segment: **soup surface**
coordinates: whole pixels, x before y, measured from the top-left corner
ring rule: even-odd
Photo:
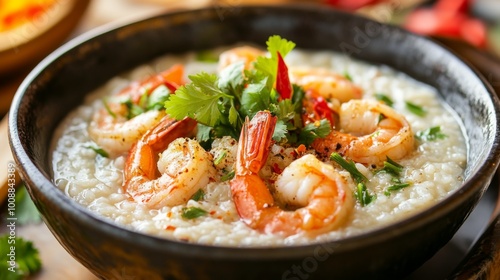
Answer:
[[[227,49],[216,49],[202,54],[167,55],[114,78],[88,96],[87,100],[62,122],[54,138],[52,150],[53,179],[56,185],[70,197],[96,214],[129,229],[152,235],[189,242],[225,246],[272,246],[305,244],[338,239],[370,231],[406,218],[433,205],[460,186],[466,161],[466,146],[461,127],[454,114],[440,99],[435,89],[414,80],[385,66],[373,65],[358,61],[344,55],[327,51],[313,52],[298,49],[290,52],[285,58],[292,82],[309,85],[309,81],[300,80],[304,71],[319,76],[321,71],[335,72],[334,88],[347,84],[347,91],[337,90],[336,95],[308,101],[327,105],[335,123],[333,129],[356,140],[364,139],[367,151],[379,144],[367,142],[368,137],[379,139],[383,133],[388,133],[388,139],[398,137],[391,127],[395,122],[389,113],[376,114],[375,109],[342,107],[352,99],[360,98],[371,104],[383,103],[409,124],[412,141],[393,152],[395,159],[388,159],[384,151],[375,150],[375,161],[361,159],[354,166],[365,178],[360,180],[336,161],[316,150],[310,145],[290,144],[290,141],[270,141],[270,147],[257,147],[270,151],[258,175],[275,199],[276,207],[287,213],[298,212],[302,209],[337,212],[333,226],[326,225],[326,219],[319,222],[319,228],[307,228],[306,216],[287,216],[287,219],[302,219],[303,226],[284,233],[278,227],[263,229],[268,223],[252,216],[250,221],[239,216],[249,205],[236,205],[233,194],[239,183],[252,185],[245,172],[237,172],[238,135],[220,137],[203,144],[205,148],[196,156],[210,163],[195,163],[196,168],[187,169],[188,176],[180,178],[179,167],[185,159],[177,152],[188,144],[185,139],[177,149],[170,146],[168,151],[159,150],[160,158],[139,153],[139,157],[165,170],[174,169],[172,177],[185,181],[200,176],[195,172],[207,174],[201,186],[182,186],[181,197],[177,202],[170,198],[168,203],[150,201],[143,198],[143,189],[132,193],[131,188],[145,188],[146,192],[151,191],[145,181],[159,181],[155,178],[143,179],[139,183],[129,180],[138,170],[131,160],[130,147],[123,147],[127,152],[112,151],[120,145],[112,141],[110,145],[100,143],[94,138],[105,137],[105,129],[95,132],[96,113],[106,114],[103,108],[113,105],[113,96],[133,82],[155,74],[178,64],[183,65],[183,80],[189,81],[188,76],[202,72],[218,74],[222,66],[212,59]],[[309,170],[299,165],[295,170],[307,173],[293,178],[280,178],[297,174],[284,171],[292,162],[311,154],[329,166],[325,172],[340,179],[304,179]],[[337,183],[337,192],[329,195],[337,197],[345,195],[332,210],[317,198],[315,202],[307,201],[307,196],[312,197],[311,189]],[[279,180],[302,181],[298,189],[281,191],[275,186]],[[293,200],[305,195],[307,207],[285,200],[283,192],[297,192]],[[354,154],[348,150],[338,152],[349,163]],[[311,115],[319,115],[325,110],[314,104]],[[362,132],[367,126],[376,126],[369,132]],[[197,137],[184,131],[179,136]],[[155,116],[152,121],[157,124],[160,118]],[[308,121],[320,127],[319,121]],[[318,178],[330,177],[321,173]],[[357,90],[348,89],[353,84]],[[402,143],[407,139],[395,139]],[[258,136],[250,135],[254,141]],[[351,141],[349,147],[356,146]]]

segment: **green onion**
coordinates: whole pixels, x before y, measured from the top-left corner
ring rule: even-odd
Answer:
[[[351,75],[346,71],[344,73],[344,77],[348,80],[352,82],[353,80]]]
[[[235,173],[234,171],[231,171],[225,174],[226,175],[221,176],[221,181],[224,182],[232,179],[233,177],[234,179]]]
[[[183,208],[182,210],[182,214],[181,216],[186,219],[194,219],[200,217],[205,216],[208,212],[200,208],[196,207],[191,207],[187,208]]]
[[[392,185],[387,188],[384,192],[384,193],[386,196],[390,196],[391,192],[400,190],[407,187],[411,185],[410,183],[401,183],[393,185]]]
[[[421,117],[425,116],[427,112],[420,106],[408,101],[406,101],[406,108],[411,112],[416,115]]]
[[[106,151],[101,148],[90,146],[86,146],[85,148],[91,149],[96,153],[101,156],[107,158],[109,157],[109,155]]]
[[[365,184],[363,183],[358,183],[356,189],[355,195],[358,201],[360,202],[361,206],[365,206],[372,202],[375,198],[376,197],[375,195],[371,195],[368,191]]]
[[[339,154],[335,152],[331,154],[330,159],[334,161],[350,173],[354,180],[358,183],[365,182],[367,179],[356,167],[353,161],[348,162]]]
[[[390,158],[388,156],[386,161],[384,161],[384,167],[380,170],[378,171],[384,171],[391,174],[395,176],[399,176],[402,171],[404,167],[393,160]]]
[[[447,136],[441,132],[441,127],[439,126],[435,126],[423,131],[418,131],[415,136],[419,139],[421,140],[428,141],[434,141],[440,139],[446,138]]]
[[[108,114],[114,118],[116,118],[117,117],[115,113],[111,110],[106,100],[103,100],[103,103],[106,110]]]
[[[227,151],[223,151],[214,161],[215,166],[216,165],[220,164],[221,161],[226,157],[227,153]]]
[[[198,201],[202,200],[203,199],[205,194],[203,190],[201,189],[199,189],[191,198],[191,200]]]
[[[394,103],[388,96],[384,94],[378,93],[379,94],[375,94],[375,98],[380,101],[391,107],[392,107]]]

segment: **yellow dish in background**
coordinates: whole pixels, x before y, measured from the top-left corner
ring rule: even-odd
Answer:
[[[70,34],[76,26],[87,7],[90,1],[88,0],[18,0],[16,1],[0,1],[0,76],[3,76],[14,73],[23,67],[32,66],[61,44]]]

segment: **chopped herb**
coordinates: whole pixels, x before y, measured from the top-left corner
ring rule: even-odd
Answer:
[[[164,104],[166,100],[168,100],[169,97],[171,92],[165,85],[161,85],[152,91],[152,92],[147,101],[147,107],[146,105],[147,110],[159,110],[164,108]]]
[[[0,278],[9,280],[12,279],[18,280],[23,279],[27,279],[29,275],[32,275],[40,270],[42,265],[38,250],[36,249],[31,241],[27,241],[20,237],[16,237],[6,234],[0,237],[0,269],[5,278],[1,277]],[[15,262],[14,266],[10,265],[12,260],[9,255],[12,254],[11,247],[15,247]]]
[[[330,134],[331,130],[331,126],[330,122],[326,119],[322,119],[319,121],[317,121],[313,123],[309,123],[301,130],[300,135],[299,134],[301,140],[298,142],[301,144],[310,145],[315,139],[319,138],[323,138]]]
[[[353,161],[349,161],[349,162],[337,153],[331,153],[330,159],[334,161],[350,173],[354,180],[357,184],[355,194],[355,196],[362,206],[365,206],[372,202],[377,196],[370,194],[366,187],[365,183],[367,179],[356,167]]]
[[[109,156],[109,155],[106,151],[101,148],[92,146],[86,146],[85,148],[91,149],[92,150],[99,155],[103,157],[108,158]]]
[[[203,62],[214,63],[218,62],[218,56],[213,52],[209,50],[203,50],[196,53],[196,60],[199,61]]]
[[[198,131],[197,136],[204,146],[217,137],[230,136],[238,140],[244,120],[248,117],[252,118],[257,112],[267,110],[278,118],[272,139],[278,143],[298,144],[310,143],[319,137],[325,137],[330,131],[331,127],[323,120],[304,127],[302,122],[304,90],[295,84],[291,86],[291,94],[288,99],[280,96],[275,87],[277,78],[278,62],[279,56],[285,57],[296,45],[278,36],[271,36],[267,42],[269,56],[259,56],[254,63],[254,69],[244,70],[244,63],[238,62],[227,66],[218,75],[214,74],[200,73],[189,77],[191,82],[181,87],[165,101],[164,106],[167,113],[172,117],[179,120],[188,117],[195,119],[202,131]]]
[[[114,118],[116,118],[117,117],[115,113],[110,109],[109,105],[106,100],[103,100],[103,104],[108,114]]]
[[[190,198],[195,201],[199,201],[203,199],[205,194],[203,190],[201,189],[200,189]]]
[[[216,165],[220,164],[220,163],[227,155],[227,151],[223,151],[214,161],[215,166]]]
[[[375,94],[375,98],[380,101],[391,107],[392,107],[394,103],[388,96],[384,94],[378,93],[379,94]]]
[[[352,82],[353,80],[351,75],[346,71],[344,73],[344,77],[348,80]]]
[[[186,219],[194,219],[200,217],[205,216],[208,212],[200,208],[196,207],[190,207],[188,208],[184,208],[183,207],[181,216]]]
[[[335,152],[331,154],[330,159],[334,161],[339,164],[339,165],[350,173],[353,178],[357,183],[361,183],[367,181],[367,179],[356,167],[353,161],[348,161],[344,159],[341,155]]]
[[[392,185],[387,188],[384,192],[384,193],[386,196],[390,196],[391,192],[400,190],[407,187],[411,185],[410,183],[397,183],[399,184]]]
[[[17,188],[16,193],[15,200],[17,213],[16,211],[16,218],[20,225],[32,224],[41,222],[41,218],[39,213],[35,205],[31,199],[28,194],[25,186],[22,185]]]
[[[432,127],[423,131],[419,131],[416,133],[416,137],[421,140],[426,141],[434,141],[439,139],[443,139],[447,137],[446,134],[445,134],[441,132],[441,127],[439,126],[434,126],[436,127]]]
[[[405,104],[406,104],[406,108],[411,112],[416,115],[421,117],[425,116],[427,112],[420,106],[408,101],[406,101]]]
[[[221,181],[223,182],[233,179],[235,175],[235,171],[231,171],[227,173],[222,176],[221,177]]]
[[[376,197],[376,196],[369,193],[364,183],[358,183],[356,189],[355,195],[358,201],[360,202],[361,206],[365,206],[372,202]]]
[[[388,156],[387,159],[383,164],[384,164],[384,167],[378,171],[377,172],[385,171],[386,172],[394,176],[399,176],[402,171],[404,167],[390,158]]]

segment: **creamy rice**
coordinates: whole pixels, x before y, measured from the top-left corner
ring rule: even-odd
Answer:
[[[346,225],[337,230],[316,236],[297,235],[286,238],[269,234],[262,234],[250,228],[240,220],[232,200],[228,181],[221,183],[210,183],[204,188],[205,196],[201,201],[189,200],[188,204],[152,210],[130,199],[121,189],[125,160],[123,156],[112,159],[99,156],[87,146],[94,145],[87,131],[93,113],[102,106],[101,97],[115,93],[132,81],[163,70],[178,62],[185,64],[187,75],[201,71],[216,72],[216,64],[196,61],[194,54],[179,56],[165,56],[111,80],[88,97],[84,104],[71,113],[61,124],[54,138],[52,160],[55,184],[70,197],[96,214],[129,229],[153,235],[190,242],[226,246],[264,246],[295,245],[337,239],[362,233],[390,224],[426,209],[454,191],[463,181],[462,175],[466,162],[466,146],[461,127],[454,114],[438,97],[436,90],[386,67],[370,65],[333,52],[310,52],[295,50],[285,58],[289,67],[299,66],[324,67],[342,73],[348,72],[355,83],[364,90],[364,98],[373,100],[376,93],[383,93],[394,101],[393,107],[407,118],[414,133],[438,125],[447,138],[437,141],[417,141],[418,146],[414,152],[398,162],[405,167],[403,177],[413,185],[386,196],[383,191],[391,184],[391,177],[384,173],[373,174],[360,164],[356,166],[369,177],[368,190],[376,195],[376,200],[363,208],[357,202],[352,215]],[[237,143],[227,138],[215,142],[211,152],[215,159],[224,150],[232,156],[219,163],[218,170],[226,169],[234,163]],[[182,209],[191,205],[208,211],[208,215],[194,219],[188,220],[181,217]],[[424,106],[428,113],[423,118],[412,114],[405,108],[405,100]],[[282,149],[274,144],[269,160]],[[287,165],[292,159],[288,158],[279,163],[281,168]],[[348,172],[341,171],[344,177],[349,178]],[[265,167],[262,174],[270,173]]]

